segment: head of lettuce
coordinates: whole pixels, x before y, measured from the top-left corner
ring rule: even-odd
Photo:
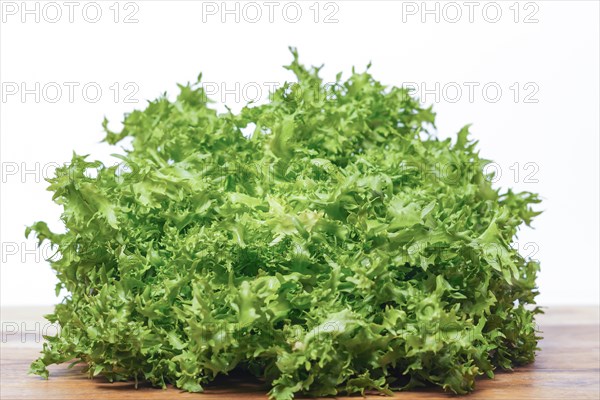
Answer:
[[[319,68],[304,68],[293,49],[293,62],[288,66],[298,81],[279,88],[264,105],[247,104],[239,113],[216,113],[199,82],[182,86],[175,102],[162,97],[125,116],[121,132],[110,131],[105,121],[106,141],[113,145],[128,138],[132,147],[118,156],[122,165],[107,166],[77,154],[48,181],[55,200],[63,209],[64,233],[53,233],[44,222],[36,222],[26,231],[52,243],[57,254],[49,261],[59,280],[58,289],[68,293],[47,319],[62,326],[59,335],[47,338],[41,357],[32,364],[32,372],[48,377],[47,365],[77,360],[87,364],[91,376],[102,375],[112,381],[135,380],[197,392],[217,376],[235,371],[255,376],[270,384],[273,399],[291,399],[295,394],[326,395],[372,391],[387,393],[433,383],[458,394],[473,390],[475,377],[533,361],[538,337],[534,325],[537,263],[520,255],[511,245],[519,228],[537,214],[530,205],[540,202],[535,194],[495,190],[465,126],[454,140],[439,140],[432,132],[435,114],[402,88],[384,86],[365,71],[326,85],[319,76]]]

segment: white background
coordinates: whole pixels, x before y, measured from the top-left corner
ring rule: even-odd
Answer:
[[[257,2],[263,14],[259,22],[251,23],[256,11],[239,4],[239,23],[233,13],[221,21],[222,2],[170,1],[141,1],[117,4],[120,11],[115,24],[114,1],[98,2],[103,15],[93,24],[82,17],[83,1],[74,9],[73,22],[69,22],[68,7],[57,1],[63,17],[53,24],[57,9],[38,2],[38,23],[35,14],[22,16],[21,1],[2,3],[2,24],[0,28],[0,76],[3,86],[0,118],[2,174],[1,207],[1,305],[55,304],[53,272],[34,250],[34,241],[23,237],[25,226],[37,220],[47,221],[52,229],[60,230],[60,208],[52,203],[43,178],[57,164],[69,161],[73,150],[107,162],[118,149],[102,143],[101,121],[105,115],[117,129],[124,112],[139,108],[165,91],[176,95],[176,83],[193,82],[201,71],[204,80],[237,92],[226,95],[225,102],[237,111],[248,97],[257,97],[256,92],[242,90],[263,86],[262,100],[267,99],[267,83],[291,80],[292,74],[280,67],[292,59],[286,47],[297,46],[304,64],[325,65],[323,75],[330,81],[339,70],[347,76],[353,65],[360,71],[372,60],[371,73],[385,84],[398,85],[414,82],[430,90],[423,100],[437,111],[439,137],[453,136],[465,123],[471,123],[483,156],[496,162],[503,175],[497,185],[538,192],[543,198],[543,214],[534,221],[534,229],[522,230],[518,242],[523,252],[541,260],[539,304],[599,304],[599,2],[591,1],[496,2],[483,10],[486,2],[478,3],[470,17],[466,4],[438,2],[438,14],[423,15],[421,2],[394,2],[338,1],[331,5],[320,2],[316,23],[313,2],[297,2],[303,16],[294,24],[296,5],[289,6],[283,15],[284,1],[275,7],[271,23],[265,3]],[[81,89],[88,82],[102,87],[102,97],[95,103],[84,98]],[[33,95],[9,94],[23,82],[31,89],[40,83],[39,103]],[[136,105],[123,101],[133,86],[139,88]],[[61,99],[52,104],[56,93],[50,90],[52,81],[64,88]],[[64,82],[76,82],[73,103]],[[124,23],[124,17],[135,10],[136,23]],[[324,23],[325,17],[333,11],[338,22]],[[94,19],[93,5],[87,7],[87,19]],[[457,23],[450,22],[457,16],[455,4],[463,15]],[[472,100],[466,82],[476,85]],[[494,103],[497,86],[503,93]],[[456,86],[462,88],[462,96],[457,100]],[[494,24],[497,8],[503,13]],[[27,2],[28,7],[34,11],[36,2]],[[427,7],[435,11],[435,2],[428,2]],[[220,88],[214,99],[223,100]],[[120,89],[118,99],[114,98],[117,85]],[[206,12],[219,8],[214,16]]]

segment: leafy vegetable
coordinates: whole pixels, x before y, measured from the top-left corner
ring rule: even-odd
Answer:
[[[268,104],[245,106],[240,113],[217,114],[211,107],[199,82],[183,86],[175,102],[162,97],[127,115],[121,132],[105,131],[110,145],[131,137],[132,149],[119,156],[121,166],[107,166],[77,154],[49,180],[55,201],[63,207],[64,233],[52,233],[43,221],[26,230],[55,245],[57,254],[51,261],[62,288],[69,293],[47,318],[61,325],[60,335],[47,338],[41,357],[31,365],[32,372],[48,377],[47,365],[74,360],[86,362],[91,376],[102,375],[113,381],[136,379],[196,392],[218,375],[238,371],[258,376],[272,385],[271,398],[290,399],[297,393],[332,395],[373,390],[387,393],[431,383],[460,394],[472,390],[476,376],[533,361],[538,338],[534,326],[537,263],[523,258],[511,245],[519,227],[537,215],[530,207],[539,201],[535,194],[494,190],[466,126],[454,140],[439,140],[432,132],[435,114],[402,88],[383,86],[367,72],[357,73],[326,88],[317,68],[304,68],[293,49],[294,60],[288,67],[299,81],[278,89]],[[248,139],[242,133],[253,129]]]

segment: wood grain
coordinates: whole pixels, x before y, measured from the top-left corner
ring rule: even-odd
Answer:
[[[537,320],[544,337],[540,344],[541,349],[535,363],[518,369],[510,373],[497,373],[495,379],[480,379],[473,394],[465,399],[600,399],[600,337],[598,313],[598,306],[574,308],[556,307],[547,309],[546,314]],[[2,309],[2,324],[4,332],[2,337],[0,371],[0,399],[41,399],[56,400],[89,399],[167,399],[223,400],[235,398],[244,399],[265,399],[268,388],[256,383],[230,378],[221,379],[201,394],[185,393],[173,388],[162,390],[142,385],[137,391],[132,383],[109,383],[102,379],[88,379],[78,366],[70,370],[64,365],[51,367],[51,376],[49,380],[27,375],[29,364],[35,358],[40,348],[39,338],[30,332],[22,342],[23,335],[12,331],[24,321],[28,330],[47,310],[35,308],[24,309]],[[461,397],[447,394],[435,388],[397,393],[393,398],[404,399],[457,399]],[[385,399],[378,395],[368,395],[366,399]]]

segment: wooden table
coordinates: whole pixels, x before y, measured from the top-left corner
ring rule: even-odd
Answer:
[[[477,382],[476,389],[467,399],[600,399],[599,307],[548,307],[545,314],[537,319],[544,338],[540,344],[541,349],[534,364],[519,368],[511,373],[497,373],[494,380],[483,378]],[[77,367],[70,370],[64,365],[50,367],[51,374],[49,380],[27,375],[29,365],[41,348],[41,341],[33,333],[25,334],[12,332],[21,324],[29,330],[35,329],[35,322],[42,322],[41,316],[50,310],[40,308],[3,308],[2,313],[3,334],[1,347],[0,399],[54,399],[58,400],[81,399],[169,399],[222,400],[234,398],[247,399],[266,399],[267,388],[239,381],[224,379],[218,387],[201,394],[185,393],[173,388],[163,390],[144,386],[136,391],[131,383],[108,383],[101,378],[89,379]],[[406,399],[442,399],[461,398],[433,389],[397,393],[393,398]],[[367,399],[385,399],[381,396],[369,395]],[[39,329],[43,329],[43,321]]]

